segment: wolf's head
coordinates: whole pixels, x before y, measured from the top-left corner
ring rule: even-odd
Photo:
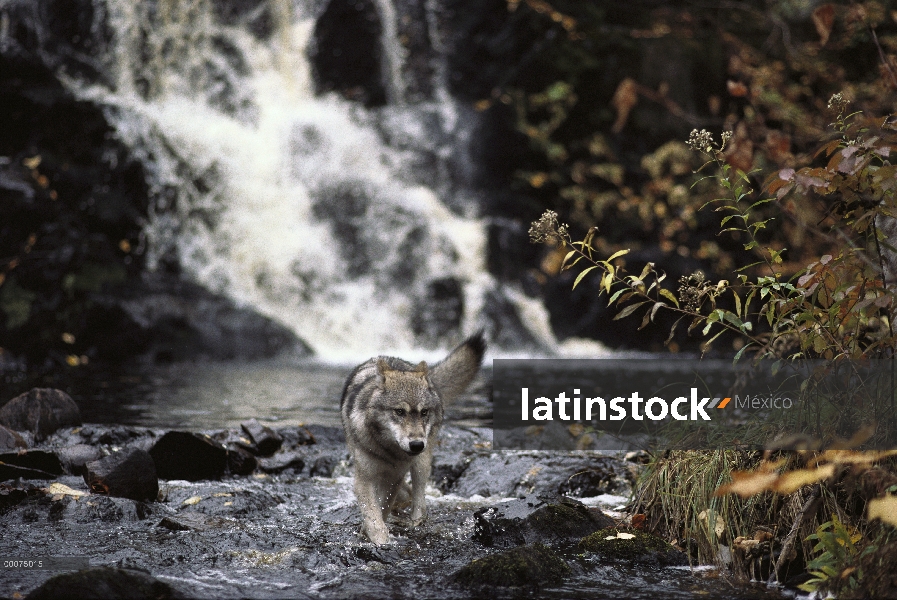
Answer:
[[[442,402],[430,379],[427,364],[423,361],[411,370],[396,369],[389,365],[385,359],[378,359],[377,368],[382,380],[382,389],[377,407],[381,412],[381,422],[385,422],[395,441],[402,450],[412,455],[418,455],[426,449],[430,436],[442,422],[443,412]]]

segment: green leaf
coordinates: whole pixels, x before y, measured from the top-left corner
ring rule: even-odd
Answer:
[[[659,308],[668,306],[665,303],[661,302],[656,302],[652,308],[650,312],[650,320],[653,321],[654,317],[657,312]]]
[[[648,262],[643,269],[638,279],[642,280],[643,282],[646,277],[652,270],[654,266],[654,262]]]
[[[772,198],[765,198],[753,203],[753,204],[748,207],[748,211],[752,210],[758,206],[759,206],[766,203],[774,201],[774,199]]]
[[[625,249],[616,252],[606,259],[608,263],[609,262],[613,260],[630,252],[630,249]]]
[[[649,301],[641,301],[626,307],[611,320],[617,320],[622,319],[630,315],[640,306],[647,303]]]
[[[664,345],[668,347],[673,338],[675,334],[677,328],[679,324],[686,315],[684,315],[677,319],[671,328],[670,333],[664,344]]]
[[[741,312],[742,306],[741,299],[738,293],[734,290],[733,289],[733,293],[736,309],[736,315],[741,316]]]
[[[598,268],[597,265],[589,267],[581,272],[577,277],[573,284],[572,288],[573,290],[577,286],[587,273],[594,269]]]
[[[677,308],[680,307],[679,302],[675,296],[672,292],[664,288],[659,288],[659,294],[670,300],[675,304]]]
[[[717,338],[721,335],[726,331],[725,329],[721,329],[720,331],[716,333],[713,337],[703,344],[705,352]]]
[[[2,285],[0,285],[0,309],[6,316],[6,326],[9,330],[13,330],[27,323],[31,313],[32,304],[37,297],[36,294],[20,286],[15,279],[10,278]]]
[[[643,317],[643,319],[639,327],[638,326],[638,330],[640,330],[646,327],[649,323],[652,316],[652,311],[646,311],[646,312]]]
[[[608,306],[612,305],[617,299],[622,294],[626,291],[626,288],[621,288],[616,292],[612,295],[608,301]]]
[[[753,342],[749,342],[743,346],[742,347],[736,354],[733,360],[733,364],[737,363],[740,358],[747,348],[753,345]]]

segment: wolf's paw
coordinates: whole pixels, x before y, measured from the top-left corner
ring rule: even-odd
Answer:
[[[371,526],[365,526],[363,529],[363,534],[373,543],[379,546],[384,545],[389,543],[389,535],[388,531],[384,525],[380,527],[375,525]]]
[[[409,523],[411,527],[417,527],[425,521],[427,517],[427,513],[426,509],[414,509],[411,514],[409,518]]]

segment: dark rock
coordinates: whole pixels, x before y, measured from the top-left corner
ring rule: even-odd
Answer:
[[[297,472],[301,472],[305,464],[305,457],[303,453],[295,451],[290,451],[271,456],[273,457],[259,459],[259,468],[266,473],[279,473],[291,469]]]
[[[318,457],[314,462],[310,469],[309,474],[310,476],[327,477],[331,477],[334,469],[339,462],[336,457],[329,455],[324,455]]]
[[[103,351],[102,357],[108,360],[139,354],[160,362],[195,360],[202,357],[216,360],[270,357],[289,351],[302,355],[312,354],[310,348],[291,331],[272,320],[248,309],[238,307],[233,301],[172,275],[144,273],[139,281],[107,289],[104,295],[96,297],[96,307],[87,317],[95,334],[89,341]]]
[[[28,495],[28,491],[24,489],[0,484],[0,514],[24,501]],[[32,492],[34,492],[34,488],[32,488]]]
[[[442,340],[459,335],[464,315],[464,290],[460,281],[452,277],[434,279],[426,284],[424,294],[415,298],[411,318],[412,331],[421,343],[436,345]]]
[[[311,424],[303,427],[286,427],[278,428],[278,433],[284,438],[285,444],[292,446],[316,444],[323,445],[345,445],[345,437],[342,427],[319,425]]]
[[[58,457],[52,452],[31,449],[14,453],[6,453],[0,454],[0,480],[6,480],[20,477],[28,479],[51,479],[63,473],[63,469]]]
[[[118,446],[131,445],[136,441],[151,437],[153,434],[151,430],[147,429],[121,425],[104,426],[98,425],[85,425],[80,432],[81,437],[87,444],[94,445],[114,445]]]
[[[234,475],[248,475],[254,472],[258,465],[258,461],[253,454],[241,447],[235,445],[228,447],[227,458],[227,464],[228,472]]]
[[[487,455],[478,455],[460,475],[450,490],[454,494],[467,497],[477,494],[487,497],[492,496],[512,497],[533,494],[555,497],[576,473],[592,470],[616,474],[604,489],[611,493],[626,494],[630,492],[632,475],[626,465],[611,457],[603,456],[588,456],[576,457],[538,451],[522,453],[494,453]]]
[[[496,288],[486,293],[482,310],[482,317],[487,324],[485,328],[486,336],[496,347],[514,348],[523,351],[544,352],[549,350],[544,341],[540,340],[526,325],[520,315],[518,308],[502,289]]]
[[[499,504],[478,510],[474,515],[474,539],[485,545],[505,548],[538,542],[553,544],[575,541],[598,530],[614,526],[614,520],[597,510],[591,510],[580,502],[569,498],[561,498],[555,503],[546,503],[533,496]]]
[[[257,453],[261,456],[270,456],[280,449],[283,443],[283,438],[277,433],[270,428],[261,424],[254,418],[241,423],[241,428],[250,438],[254,444]]]
[[[138,509],[142,504],[127,498],[118,497],[90,496],[91,497],[78,499],[70,497],[65,497],[51,504],[48,516],[48,521],[61,520],[83,524],[118,523],[136,522],[145,518],[147,512],[145,504]]]
[[[0,461],[0,481],[6,481],[20,478],[25,479],[53,479],[55,475],[36,469],[30,469],[30,468],[4,464]]]
[[[458,583],[470,587],[487,585],[491,586],[512,587],[535,586],[552,583],[559,583],[570,571],[570,567],[550,549],[541,544],[526,545],[474,560],[455,574],[454,578]]]
[[[87,463],[84,478],[93,493],[133,499],[154,501],[157,499],[159,490],[155,464],[148,452],[138,448],[127,448],[99,460]]]
[[[26,448],[27,444],[22,436],[17,432],[4,426],[0,425],[0,451],[13,450],[17,448]]]
[[[186,531],[190,530],[199,531],[206,531],[210,529],[220,528],[228,524],[230,521],[226,519],[218,517],[211,517],[196,511],[184,511],[177,514],[164,517],[159,524],[159,526],[173,531]]]
[[[434,463],[431,476],[437,488],[444,493],[448,493],[470,464],[470,459],[464,460],[459,458],[459,460],[454,462],[447,462],[440,460]]]
[[[29,600],[67,600],[73,598],[89,600],[160,600],[184,598],[179,592],[167,584],[154,578],[146,572],[134,570],[109,567],[101,567],[53,576],[25,597]]]
[[[606,528],[591,534],[580,541],[578,547],[580,551],[595,553],[606,559],[633,562],[647,566],[656,567],[680,565],[688,564],[687,556],[682,552],[674,548],[668,543],[655,535],[638,530],[620,531],[614,528]]]
[[[62,391],[48,388],[35,388],[14,398],[0,408],[0,424],[18,431],[29,431],[33,433],[37,441],[42,441],[59,428],[81,425],[80,411],[69,395]]]
[[[90,445],[84,444],[78,444],[57,449],[56,453],[66,472],[70,474],[82,475],[86,474],[86,464],[90,462],[99,460],[103,457],[103,453],[100,449]]]
[[[158,440],[149,452],[155,463],[157,476],[162,479],[176,479],[194,481],[209,479],[219,479],[223,474],[227,465],[227,449],[206,435],[180,431],[170,431]]]
[[[341,438],[338,435],[342,433],[342,429],[335,427],[328,427],[321,425],[310,425],[306,427],[282,427],[277,430],[277,433],[283,440],[284,445],[288,448],[294,448],[297,446],[307,446],[318,443],[318,434],[323,442],[326,443],[331,441],[344,444],[346,441],[345,437]],[[311,430],[318,431],[317,435]]]
[[[309,56],[315,77],[315,89],[318,94],[335,91],[370,108],[385,105],[387,101],[386,86],[383,79],[381,32],[382,28],[376,3],[369,0],[333,0],[327,4],[327,8],[317,21],[314,32],[314,43]]]
[[[606,466],[597,466],[592,468],[575,473],[560,485],[558,492],[562,495],[576,497],[593,497],[605,494],[613,494],[619,492],[619,469],[610,468]]]

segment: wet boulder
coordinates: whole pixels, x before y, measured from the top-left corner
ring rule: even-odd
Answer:
[[[86,472],[86,467],[87,463],[100,460],[103,456],[103,452],[99,448],[85,444],[77,444],[57,449],[56,453],[66,472],[70,474],[79,475],[83,476]]]
[[[248,475],[254,472],[258,465],[258,461],[254,455],[245,449],[235,444],[229,446],[227,452],[227,469],[230,474],[235,475]]]
[[[309,472],[309,476],[327,477],[331,477],[339,461],[337,457],[330,455],[323,455],[317,457],[310,468]]]
[[[86,463],[84,478],[93,493],[139,500],[156,501],[159,489],[155,464],[150,454],[140,448],[127,448],[99,460]]]
[[[149,453],[155,463],[157,476],[162,479],[174,479],[194,481],[222,478],[227,465],[227,449],[207,435],[182,431],[171,431],[162,436],[153,446]]]
[[[283,438],[277,433],[270,428],[261,424],[254,418],[241,423],[241,428],[250,438],[253,444],[253,448],[259,456],[270,456],[279,450],[283,444]]]
[[[572,491],[570,484],[580,473],[599,470],[603,493],[628,494],[631,489],[632,474],[626,465],[612,457],[597,455],[572,456],[542,451],[529,451],[514,454],[496,453],[476,456],[458,477],[450,489],[451,493],[467,497],[477,494],[486,497],[492,496],[513,497],[531,494],[554,496]]]
[[[259,468],[264,472],[273,474],[291,470],[299,473],[304,469],[305,463],[305,454],[300,451],[289,451],[276,454],[267,458],[263,458],[259,460]]]
[[[27,444],[22,436],[17,432],[4,426],[0,425],[0,451],[16,450],[22,448],[26,448]]]
[[[26,597],[29,600],[66,600],[72,598],[92,600],[160,600],[184,598],[179,592],[167,584],[154,578],[148,573],[142,571],[109,567],[100,567],[69,573],[60,574],[50,578]]]
[[[17,431],[28,431],[33,433],[36,441],[42,441],[55,431],[61,428],[76,426],[81,424],[80,410],[68,394],[59,390],[47,388],[35,388],[14,398],[0,408],[0,424]]]
[[[51,479],[63,473],[63,468],[58,457],[52,452],[34,449],[0,454],[0,480],[6,480],[19,478],[30,479]]]
[[[578,545],[578,549],[583,552],[591,552],[606,560],[615,561],[619,560],[636,563],[644,566],[657,567],[680,565],[688,564],[687,556],[662,539],[652,534],[639,530],[624,531],[613,528],[607,528],[593,533],[581,540]]]
[[[614,525],[614,521],[597,509],[590,509],[578,501],[563,497],[554,502],[545,502],[533,496],[498,504],[478,510],[474,515],[474,539],[485,545],[506,548],[539,542],[551,544],[571,543],[594,532]]]
[[[0,484],[0,514],[24,501],[28,495],[29,491],[33,494],[37,493],[35,488],[24,489],[4,484]]]
[[[525,587],[559,583],[570,572],[570,568],[560,557],[547,547],[541,544],[535,544],[515,548],[474,560],[456,573],[454,577],[455,581],[467,587],[495,586],[506,587]]]

